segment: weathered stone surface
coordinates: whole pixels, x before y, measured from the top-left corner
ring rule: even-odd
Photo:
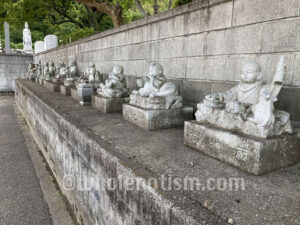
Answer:
[[[105,113],[122,112],[122,106],[124,103],[128,103],[130,99],[128,98],[130,97],[116,98],[107,98],[97,95],[93,95],[91,101],[92,99],[92,106],[101,112]]]
[[[33,133],[36,140],[41,149],[63,192],[74,211],[76,218],[85,224],[95,224],[100,223],[126,225],[138,224],[149,225],[155,224],[160,225],[225,225],[230,217],[235,224],[249,225],[249,221],[253,224],[299,224],[300,212],[300,206],[298,200],[300,179],[299,174],[300,164],[279,170],[267,175],[257,177],[200,153],[183,145],[183,129],[177,128],[148,132],[137,127],[123,120],[122,115],[118,113],[106,114],[100,113],[92,107],[82,108],[77,102],[70,98],[50,91],[38,85],[26,80],[17,82],[16,101]],[[162,177],[167,181],[169,177],[188,178],[197,178],[202,185],[200,189],[162,191],[151,185],[144,187],[138,192],[127,187],[113,191],[104,188],[96,189],[99,179],[106,181],[121,178],[131,178],[135,180]],[[75,190],[68,191],[63,188],[63,177],[68,174],[85,180],[76,180]],[[80,181],[92,188],[82,192]],[[240,183],[237,189],[234,184],[230,190],[230,183]],[[240,182],[244,180],[244,187]]]
[[[175,127],[182,127],[185,120],[190,120],[193,116],[193,107],[186,107],[175,109],[170,109],[164,110],[166,109],[156,110],[149,110],[136,107],[129,104],[123,104],[123,118],[127,121],[132,123],[148,131],[153,130],[163,129]]]
[[[60,85],[60,93],[67,96],[71,96],[71,87],[63,86],[65,85]]]
[[[57,83],[49,82],[48,87],[49,90],[53,92],[60,92],[60,87],[61,85]]]
[[[78,101],[82,101],[82,97],[79,97],[77,88],[71,88],[71,96],[73,99]]]
[[[81,97],[80,103],[79,101],[80,105],[85,106],[90,106],[91,104],[91,98],[94,93],[94,91],[93,87],[89,84],[79,84],[77,88],[78,96],[80,99]]]
[[[145,109],[159,110],[164,109],[164,110],[174,108],[181,108],[182,106],[182,104],[177,104],[176,102],[182,103],[181,102],[182,98],[177,96],[156,97],[152,98],[138,95],[134,94],[131,94],[130,97],[130,104],[137,107]]]
[[[284,135],[268,139],[258,139],[243,135],[238,133],[234,133],[229,130],[220,129],[206,124],[195,121],[186,121],[184,129],[184,144],[187,146],[230,164],[250,173],[257,175],[259,175],[294,164],[300,161],[300,138],[295,135]]]
[[[252,1],[244,0],[239,0],[235,2],[234,7],[234,11],[233,24],[234,26],[260,22],[269,20],[273,20],[281,18],[291,17],[298,16],[299,10],[299,0],[283,0],[285,1],[279,0],[250,0]]]
[[[0,51],[0,92],[13,91],[15,90],[15,79],[28,77],[28,64],[32,63],[33,59],[33,57],[29,55],[23,55],[9,54],[1,53]]]
[[[261,52],[267,53],[274,52],[280,52],[299,51],[300,45],[300,16],[295,18],[285,20],[272,22],[264,24],[262,35]]]

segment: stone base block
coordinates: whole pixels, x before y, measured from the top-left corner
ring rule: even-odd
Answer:
[[[122,112],[122,106],[124,103],[128,103],[130,99],[128,98],[130,97],[118,98],[107,98],[97,95],[93,95],[92,98],[92,106],[101,112],[105,113]]]
[[[81,98],[80,103],[80,105],[85,106],[91,106],[91,98],[94,93],[94,90],[92,86],[88,84],[80,84],[77,89],[78,97]]]
[[[185,120],[191,120],[193,117],[193,107],[185,107],[176,109],[160,110],[150,110],[142,109],[132,105],[128,104],[123,104],[123,118],[128,121],[148,131],[176,127],[182,127]]]
[[[77,88],[71,88],[71,96],[74,100],[81,101],[82,101],[82,98],[78,96],[78,93]]]
[[[300,138],[295,135],[283,135],[272,138],[265,139],[255,138],[241,134],[235,133],[203,123],[195,121],[186,121],[184,129],[184,144],[187,146],[239,168],[247,172],[259,175],[278,169],[288,166],[300,161]]]
[[[39,78],[39,84],[42,85],[43,85],[43,80]]]
[[[49,82],[48,85],[48,89],[53,92],[60,92],[60,84],[51,82]]]
[[[65,85],[60,85],[60,93],[67,96],[71,96],[71,88],[69,87],[63,86]]]

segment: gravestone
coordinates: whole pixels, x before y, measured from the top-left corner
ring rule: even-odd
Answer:
[[[45,50],[49,50],[57,47],[58,45],[58,37],[55,35],[47,35],[44,39],[44,45]]]
[[[6,22],[4,22],[5,30],[5,52],[7,53],[11,53],[10,44],[10,37],[9,28],[9,24]]]
[[[37,54],[44,51],[45,49],[45,45],[43,41],[38,41],[34,43],[35,47],[35,54]]]

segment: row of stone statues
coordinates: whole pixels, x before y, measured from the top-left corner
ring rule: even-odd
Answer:
[[[183,106],[182,99],[175,84],[168,81],[164,74],[162,65],[156,63],[150,64],[148,75],[137,79],[138,90],[132,90],[127,89],[123,66],[115,65],[105,82],[93,63],[80,77],[75,60],[71,62],[70,67],[61,62],[57,69],[53,63],[38,64],[29,66],[29,77],[36,76],[49,82],[60,83],[67,87],[76,87],[79,93],[83,99],[94,99],[94,106],[103,112],[110,112],[123,111],[123,118],[128,121],[147,130],[152,130],[182,126],[185,121],[185,144],[200,151],[239,167],[249,172],[257,174],[282,166],[288,165],[294,161],[293,157],[300,155],[295,149],[299,147],[294,140],[288,146],[279,136],[293,133],[289,113],[274,109],[274,104],[281,89],[285,78],[286,65],[283,57],[281,57],[272,83],[265,85],[262,81],[261,65],[256,62],[247,62],[242,69],[240,83],[226,92],[209,94],[197,106],[196,121],[192,122],[194,108]],[[261,164],[270,159],[269,154],[273,154],[280,158],[289,158],[281,163],[271,161],[268,165]]]
[[[284,132],[292,133],[292,129],[289,120],[289,114],[282,111],[274,110],[273,104],[276,100],[283,83],[285,67],[284,58],[281,58],[277,68],[277,72],[272,83],[265,85],[262,81],[261,66],[256,62],[250,62],[246,63],[242,70],[241,77],[241,81],[238,85],[226,92],[222,93],[211,94],[205,97],[202,103],[198,104],[198,109],[195,115],[197,120],[208,122],[227,128],[258,136],[266,137],[274,135],[279,135]],[[32,78],[35,77],[56,83],[61,83],[68,87],[74,87],[83,84],[88,84],[97,90],[98,95],[108,98],[117,98],[128,97],[131,93],[130,102],[132,105],[136,104],[137,96],[149,97],[149,101],[144,101],[140,107],[150,109],[173,109],[182,107],[182,98],[179,94],[175,84],[168,82],[163,72],[163,68],[160,64],[156,63],[151,64],[147,75],[137,80],[138,90],[130,91],[126,86],[124,71],[123,67],[119,65],[115,65],[105,82],[100,82],[100,72],[96,70],[94,62],[80,77],[77,67],[76,61],[72,60],[69,67],[62,62],[56,67],[53,62],[49,63],[47,62],[42,66],[40,61],[37,65],[29,64],[28,76]],[[155,97],[161,97],[160,100],[154,101]]]

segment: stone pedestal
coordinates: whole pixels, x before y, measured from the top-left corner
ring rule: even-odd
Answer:
[[[39,84],[42,85],[43,85],[43,79],[39,78]]]
[[[74,100],[81,101],[83,101],[81,100],[83,99],[78,96],[78,92],[77,88],[73,87],[72,89],[71,87],[71,96]]]
[[[80,105],[85,106],[90,106],[91,104],[91,97],[94,93],[94,91],[93,87],[89,84],[79,84],[77,89],[78,97],[81,98],[80,103]]]
[[[62,84],[52,82],[48,82],[48,89],[53,92],[60,92],[60,85]]]
[[[37,83],[39,83],[39,78],[36,78],[35,81]]]
[[[43,80],[43,86],[46,87],[47,87],[47,81],[45,80]]]
[[[92,98],[92,106],[101,112],[105,113],[122,112],[122,105],[129,102],[129,97],[119,98],[107,98],[97,95],[93,95]]]
[[[184,107],[176,109],[164,109],[158,110],[144,109],[133,106],[129,104],[123,104],[123,118],[127,121],[132,123],[148,131],[169,128],[178,127],[182,127],[185,120],[191,120],[193,117],[193,107]]]
[[[205,123],[194,121],[186,121],[184,129],[184,144],[187,146],[197,150],[248,172],[256,175],[260,175],[268,172],[288,166],[300,161],[300,138],[295,135],[282,135],[271,138],[258,138],[238,133],[234,133],[226,129],[214,127]]]
[[[71,96],[71,87],[67,87],[63,85],[60,85],[60,93],[67,96]]]

